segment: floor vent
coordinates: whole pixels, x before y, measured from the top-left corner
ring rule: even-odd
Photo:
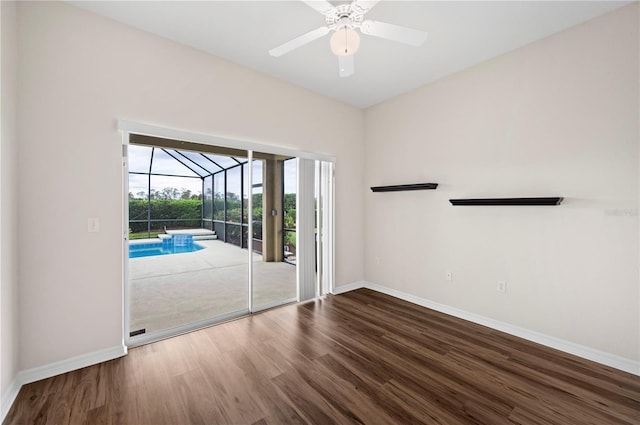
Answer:
[[[132,337],[143,334],[146,332],[146,329],[141,329],[134,331],[130,332],[130,337]]]

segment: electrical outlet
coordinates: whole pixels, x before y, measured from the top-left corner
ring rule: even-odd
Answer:
[[[376,265],[380,265],[380,257],[376,256],[375,259],[375,261]]]
[[[445,274],[445,280],[448,281],[452,281],[452,272],[450,271],[446,271]]]
[[[505,281],[498,281],[497,284],[497,288],[498,292],[505,293],[506,293],[507,287],[507,282]]]

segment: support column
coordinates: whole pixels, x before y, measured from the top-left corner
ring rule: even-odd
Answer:
[[[282,209],[283,201],[282,195],[283,189],[283,171],[282,160],[272,159],[264,159],[263,177],[263,261],[268,262],[283,262],[283,213]]]

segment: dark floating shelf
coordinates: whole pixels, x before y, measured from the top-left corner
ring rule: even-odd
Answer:
[[[436,189],[438,185],[437,183],[421,183],[417,184],[395,185],[381,186],[371,187],[372,192],[387,192],[400,191],[423,190],[429,190]]]
[[[535,197],[531,198],[491,198],[469,199],[450,199],[451,204],[455,206],[552,206],[561,204],[564,198],[562,197]]]

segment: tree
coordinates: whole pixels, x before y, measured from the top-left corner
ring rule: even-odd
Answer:
[[[289,228],[293,229],[296,228],[296,193],[284,194],[284,224],[285,228]]]
[[[284,215],[284,227],[290,229],[295,229],[296,227],[296,210],[294,207],[293,209],[285,210]]]
[[[289,193],[284,195],[284,207],[285,211],[291,209],[295,209],[296,207],[296,194],[294,193]]]

